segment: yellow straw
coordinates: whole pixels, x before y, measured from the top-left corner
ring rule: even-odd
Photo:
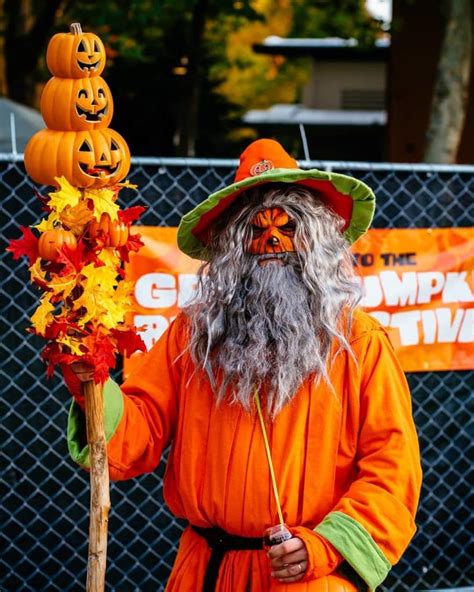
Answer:
[[[270,449],[266,432],[264,422],[261,406],[258,390],[255,393],[255,400],[265,447],[271,479],[274,497],[277,509],[279,520],[281,525],[284,525],[284,521],[281,508],[277,485],[274,470]]]

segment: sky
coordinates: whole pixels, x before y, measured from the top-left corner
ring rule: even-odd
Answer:
[[[366,0],[366,6],[369,11],[375,18],[380,19],[387,23],[391,21],[392,0]]]

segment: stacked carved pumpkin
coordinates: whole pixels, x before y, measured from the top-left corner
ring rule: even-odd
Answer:
[[[57,33],[50,41],[47,52],[47,65],[53,76],[45,86],[41,101],[41,111],[48,129],[42,130],[32,137],[25,150],[25,165],[28,173],[36,182],[46,185],[58,185],[54,178],[63,176],[74,186],[82,188],[97,188],[114,185],[126,176],[130,167],[130,153],[125,140],[115,131],[108,128],[113,114],[113,101],[109,87],[100,75],[105,67],[106,56],[104,46],[99,37],[92,33],[83,33],[79,24],[75,22],[71,27],[71,33]]]
[[[143,245],[138,234],[130,234],[130,224],[139,217],[144,208],[138,205],[122,211],[116,202],[121,188],[130,184],[120,183],[130,169],[130,156],[126,141],[116,132],[108,128],[113,114],[113,100],[107,84],[100,75],[104,69],[106,57],[103,42],[93,33],[82,33],[80,25],[72,24],[71,33],[55,35],[50,41],[47,52],[47,64],[53,76],[46,85],[41,100],[41,109],[47,128],[34,135],[25,149],[25,165],[28,173],[37,183],[55,186],[55,190],[42,200],[47,215],[33,228],[40,232],[39,238],[28,228],[22,228],[23,237],[10,242],[9,249],[15,258],[25,254],[29,259],[31,280],[44,292],[32,319],[32,331],[48,340],[42,357],[49,362],[48,373],[52,372],[56,363],[69,363],[80,360],[95,365],[95,382],[103,382],[115,363],[114,353],[132,353],[145,347],[134,328],[126,325],[125,317],[132,307],[132,284],[123,280],[123,262]]]

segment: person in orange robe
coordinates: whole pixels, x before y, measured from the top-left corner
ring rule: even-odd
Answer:
[[[121,387],[110,380],[104,386],[105,416],[110,477],[118,481],[156,470],[164,448],[172,442],[164,483],[164,498],[173,514],[190,522],[182,535],[167,591],[263,592],[268,591],[349,592],[375,589],[399,559],[416,530],[414,521],[421,481],[418,444],[407,383],[383,327],[356,306],[360,295],[347,246],[365,232],[372,218],[375,197],[366,185],[350,177],[313,170],[303,171],[276,141],[259,139],[243,153],[234,183],[214,194],[183,218],[177,237],[182,251],[205,260],[197,298],[178,316]],[[81,466],[88,466],[80,383],[88,373],[65,371],[65,379],[75,398],[69,417],[68,434],[71,455]],[[278,523],[279,514],[254,397],[262,404],[282,514],[293,538],[266,549],[262,547],[263,531]]]

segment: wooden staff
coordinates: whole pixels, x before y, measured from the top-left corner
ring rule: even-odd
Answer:
[[[92,380],[82,383],[86,406],[86,425],[90,459],[90,514],[88,559],[86,592],[103,592],[105,588],[105,578],[107,551],[108,517],[110,506],[109,483],[109,477],[106,442],[104,426],[104,415],[102,390],[102,385],[97,385]]]

